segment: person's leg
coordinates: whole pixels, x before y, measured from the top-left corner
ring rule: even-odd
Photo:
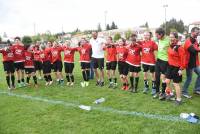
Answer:
[[[156,80],[155,78],[156,89],[156,93],[159,93],[160,91],[160,77],[161,73],[160,71],[160,67],[159,63],[160,65],[159,61],[156,62],[155,71],[155,76]],[[156,96],[153,97],[155,98]],[[155,95],[157,94],[153,94]]]
[[[33,78],[36,89],[38,87],[37,78],[35,72],[31,72],[33,73],[31,74]]]
[[[94,79],[94,60],[93,57],[90,63],[90,79]]]
[[[100,77],[101,83],[104,84],[104,70],[102,69],[100,69]],[[103,86],[104,85],[102,85],[102,86]]]
[[[131,85],[130,90],[133,91],[134,87],[134,73],[132,72],[130,72],[130,83]]]
[[[191,98],[188,93],[188,88],[192,80],[192,73],[193,69],[191,69],[187,68],[186,71],[186,80],[185,80],[183,88],[182,93],[184,97],[189,98]],[[189,97],[187,97],[187,96],[188,96]]]
[[[195,68],[194,71],[197,75],[197,78],[195,83],[195,87],[194,91],[195,93],[200,95],[200,66],[199,66]]]
[[[98,64],[100,72],[100,76],[101,86],[104,86],[104,58],[100,58],[99,60],[98,58]]]
[[[135,91],[136,93],[138,89],[139,77],[139,73],[137,72],[134,73],[135,83]]]
[[[170,96],[171,90],[170,86],[170,82],[171,80],[167,78],[165,81],[166,85],[166,89],[165,89],[167,97],[168,96]]]
[[[18,70],[16,70],[17,77],[18,87],[21,82],[20,77],[20,71]]]
[[[163,95],[165,93],[166,85],[165,79],[166,80],[165,74],[161,74],[162,86],[162,93]]]
[[[6,80],[8,87],[8,89],[11,89],[10,84],[10,76],[8,72],[7,71],[5,72],[6,76]]]
[[[27,74],[26,84],[27,83],[29,85],[31,74]]]
[[[23,68],[21,71],[20,69],[21,73],[21,82],[24,83],[25,82],[24,78],[25,76],[25,72]]]
[[[12,84],[12,88],[15,88],[15,77],[14,73],[15,72],[11,73],[11,78]]]
[[[179,83],[173,83],[174,86],[176,91],[176,104],[180,105],[181,103],[181,99],[182,101],[181,96],[181,89]]]

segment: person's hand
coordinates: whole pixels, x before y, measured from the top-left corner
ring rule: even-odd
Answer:
[[[182,74],[182,70],[179,70],[178,73],[180,77]]]

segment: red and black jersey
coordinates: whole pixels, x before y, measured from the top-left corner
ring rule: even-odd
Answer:
[[[14,54],[14,61],[15,63],[20,62],[24,62],[25,61],[24,50],[25,52],[24,47],[25,46],[23,46],[19,44],[13,44],[11,48]]]
[[[168,64],[172,66],[179,67],[180,69],[184,69],[185,67],[185,63],[184,65],[185,59],[185,52],[183,47],[178,45],[173,46],[172,48],[172,46],[168,48]]]
[[[74,56],[75,52],[77,49],[78,48],[64,47],[63,46],[64,56],[64,62],[69,63],[74,63]]]
[[[112,45],[108,46],[106,46],[103,48],[106,52],[107,53],[106,57],[107,61],[105,62],[110,62],[117,61],[117,51],[116,46]]]
[[[158,50],[158,46],[157,45],[154,41],[150,40],[148,41],[143,41],[141,47],[142,45],[142,51],[141,62],[142,64],[151,65],[155,65],[156,60],[155,56],[154,51]]]
[[[45,48],[45,49],[40,51],[40,58],[42,62],[49,61],[51,62],[51,49],[49,48]]]
[[[33,62],[34,59],[33,52],[27,51],[24,52],[25,58],[25,62],[24,67],[27,68],[34,68],[34,60]]]
[[[118,61],[120,61],[125,62],[128,54],[128,49],[124,46],[118,46],[117,49],[117,53]]]
[[[5,51],[7,50],[3,49],[0,49],[0,53],[2,53],[3,57],[3,62],[6,61],[14,61],[14,54],[12,50]]]
[[[40,56],[40,49],[39,51],[38,47],[34,47],[33,50],[34,57],[34,61],[41,61]]]
[[[141,44],[140,46],[137,42],[136,44],[133,44],[127,47],[128,51],[128,54],[126,60],[127,63],[133,66],[135,66],[139,67],[141,63],[141,57],[140,53],[142,50]]]
[[[63,51],[62,47],[58,46],[59,47],[53,47],[51,48],[52,62],[53,63],[57,61],[62,61],[61,54],[62,50]]]
[[[89,44],[86,44],[82,45],[82,47],[77,47],[77,51],[79,51],[80,57],[80,62],[90,62],[91,58],[91,45]]]

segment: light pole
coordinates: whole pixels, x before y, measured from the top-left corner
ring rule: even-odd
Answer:
[[[108,10],[104,11],[105,23],[105,29],[106,31],[107,24],[106,20],[107,22],[107,15],[108,11],[106,11]]]
[[[166,14],[168,5],[166,4],[164,5],[163,6],[163,7],[165,11],[165,33],[167,30],[167,23]]]
[[[36,26],[35,21],[33,25],[34,31],[34,35],[36,35]]]

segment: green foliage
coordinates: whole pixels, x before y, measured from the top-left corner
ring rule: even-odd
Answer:
[[[32,40],[34,44],[35,43],[38,41],[41,41],[41,37],[39,33],[38,35],[32,36]]]
[[[114,36],[114,42],[118,41],[121,37],[121,34],[120,33],[116,33]]]
[[[0,35],[0,42],[2,42],[2,39]]]
[[[98,32],[101,32],[102,31],[101,24],[99,22],[97,29]]]
[[[147,21],[145,24],[140,26],[141,28],[145,28],[149,29],[149,26]]]
[[[111,30],[110,26],[109,25],[108,23],[106,26],[106,30]]]
[[[116,29],[118,29],[117,25],[114,23],[114,20],[111,25],[111,30]]]
[[[32,38],[29,36],[24,36],[22,39],[22,43],[25,45],[30,45],[32,42]]]
[[[132,32],[129,28],[129,30],[125,32],[125,38],[128,39],[129,39],[132,33]]]

